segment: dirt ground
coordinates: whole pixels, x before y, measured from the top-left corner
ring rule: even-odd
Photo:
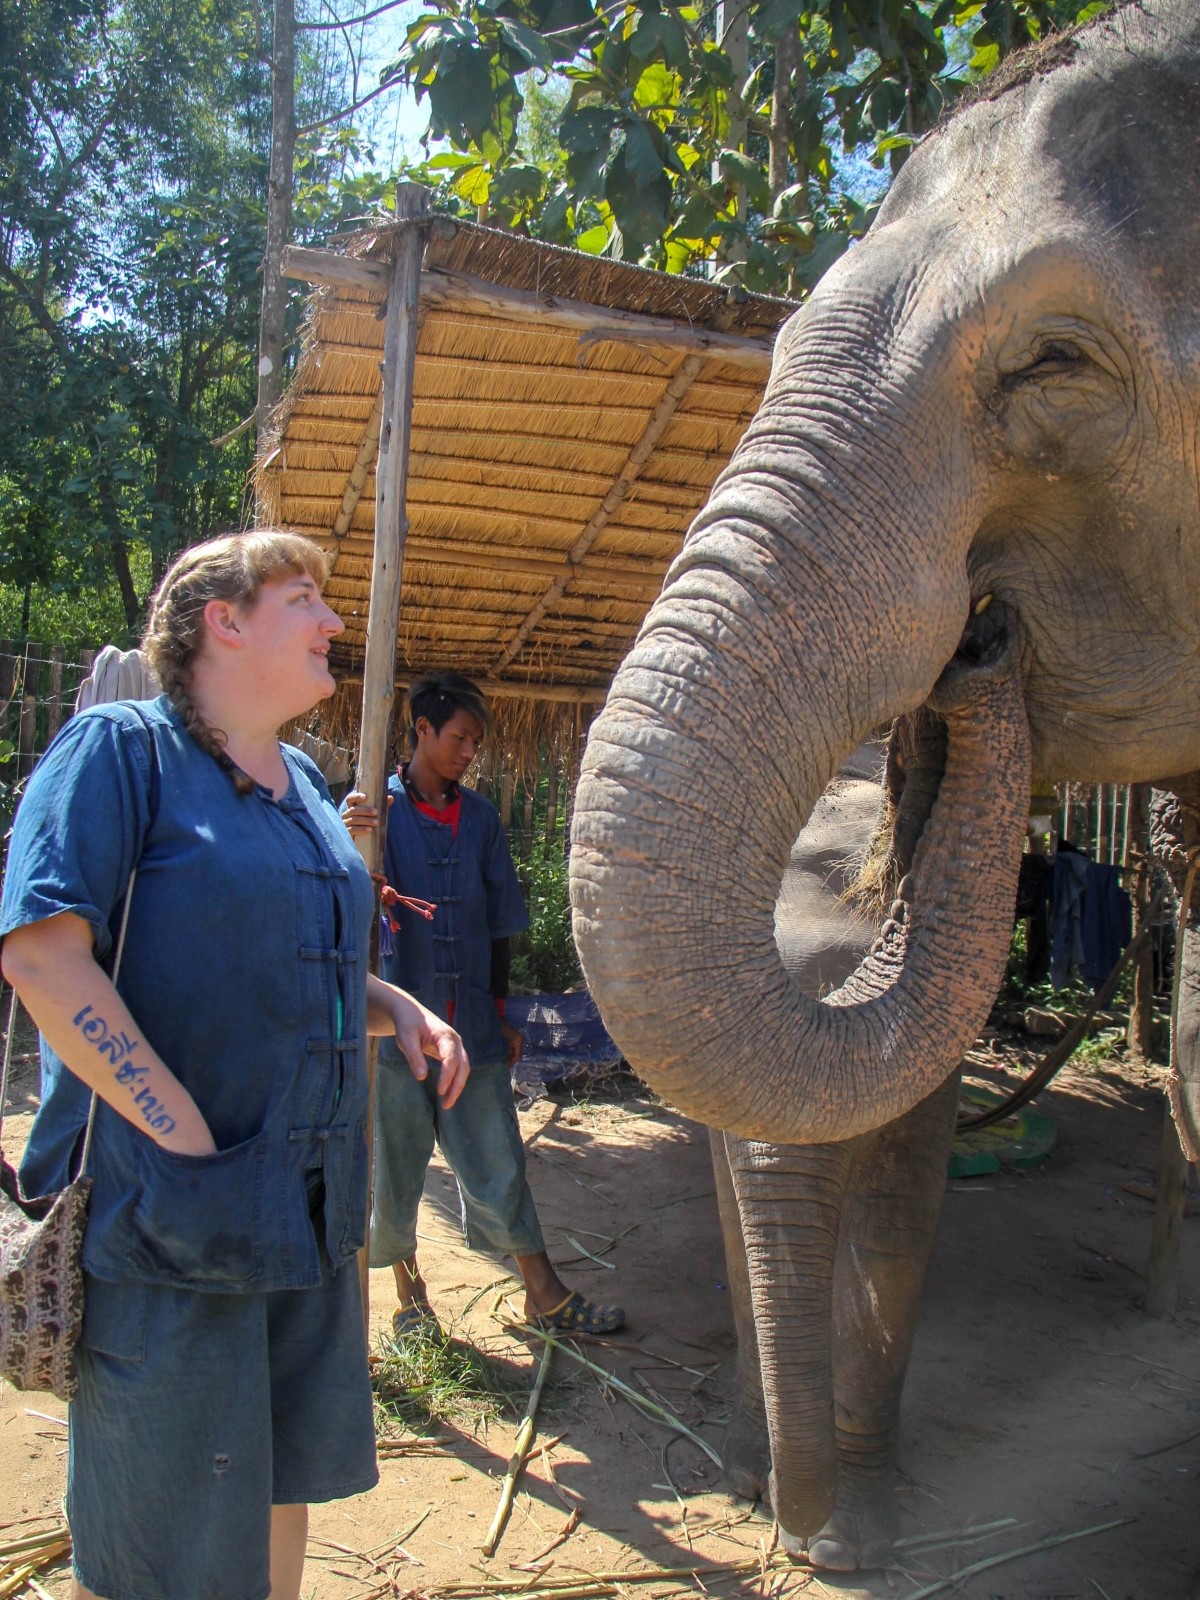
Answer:
[[[1058,1146],[1040,1169],[950,1182],[905,1398],[901,1455],[904,1540],[895,1569],[835,1582],[773,1556],[770,1518],[723,1492],[719,1470],[696,1446],[635,1411],[614,1388],[557,1353],[539,1419],[539,1439],[558,1441],[523,1472],[510,1522],[493,1559],[480,1554],[515,1435],[515,1416],[478,1432],[442,1425],[437,1446],[415,1455],[389,1445],[374,1493],[315,1510],[304,1592],[318,1600],[429,1593],[455,1583],[545,1585],[591,1574],[625,1574],[616,1595],[832,1593],[848,1597],[908,1597],[984,1559],[1120,1520],[1121,1526],[991,1567],[954,1589],[969,1600],[1180,1600],[1193,1595],[1200,1564],[1200,1221],[1185,1222],[1180,1310],[1171,1322],[1148,1321],[1140,1305],[1153,1208],[1122,1185],[1155,1180],[1163,1105],[1154,1073],[1107,1067],[1067,1071],[1038,1104],[1058,1123]],[[522,1110],[532,1183],[552,1254],[585,1293],[625,1304],[629,1330],[586,1348],[589,1358],[661,1402],[720,1453],[735,1348],[705,1135],[691,1123],[626,1088],[624,1098],[550,1096]],[[493,1352],[526,1394],[539,1353],[504,1331],[491,1312],[503,1266],[461,1248],[452,1179],[435,1164],[421,1221],[423,1262],[437,1310],[458,1334]],[[0,1525],[58,1514],[66,1461],[62,1406],[56,1400],[0,1392]],[[763,1571],[671,1581],[629,1582],[637,1570],[746,1562]],[[31,1061],[15,1082],[7,1145],[23,1140],[35,1086]],[[373,1320],[382,1329],[389,1311],[388,1274],[373,1274]],[[62,1567],[41,1579],[52,1595],[66,1593]],[[582,1256],[568,1236],[612,1264],[611,1272]],[[551,1550],[578,1505],[578,1526]]]

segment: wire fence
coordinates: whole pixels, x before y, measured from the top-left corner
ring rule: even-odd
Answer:
[[[91,670],[96,651],[88,649],[70,652],[63,646],[0,639],[0,780],[11,786],[27,776],[64,721],[72,714],[78,687]]]

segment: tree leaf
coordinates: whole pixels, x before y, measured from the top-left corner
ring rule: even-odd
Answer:
[[[603,224],[597,224],[576,237],[574,243],[575,247],[586,254],[597,255],[603,253],[609,243],[609,229]]]
[[[537,32],[521,23],[501,18],[498,23],[500,35],[510,47],[518,53],[529,65],[548,70],[554,65],[554,57],[548,45]]]
[[[641,190],[656,182],[663,175],[663,163],[647,125],[640,121],[627,123],[622,153],[625,167],[636,189]]]

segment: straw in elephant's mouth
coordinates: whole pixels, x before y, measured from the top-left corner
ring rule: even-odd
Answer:
[[[950,661],[944,671],[943,676],[973,669],[992,669],[999,665],[1016,641],[1017,621],[1015,612],[1006,604],[988,595],[973,604],[961,638]]]

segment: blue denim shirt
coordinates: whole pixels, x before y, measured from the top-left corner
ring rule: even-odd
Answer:
[[[453,1024],[462,1037],[474,1070],[504,1061],[506,1052],[491,991],[491,941],[522,932],[530,925],[499,813],[487,799],[462,785],[458,831],[421,813],[408,797],[399,774],[392,773],[387,788],[394,800],[388,812],[384,868],[388,883],[400,893],[431,902],[437,907],[432,923],[402,905],[392,911],[401,927],[393,939],[393,954],[380,958],[384,978],[408,990],[446,1021],[451,1001],[455,1003]]]
[[[370,879],[312,762],[283,746],[291,786],[277,802],[262,787],[243,798],[163,698],[146,704],[105,704],[75,716],[53,742],[32,777],[16,818],[0,910],[0,934],[68,910],[89,921],[97,957],[108,969],[129,877],[137,869],[118,988],[145,1038],[192,1095],[211,1129],[218,1153],[204,1158],[171,1154],[101,1101],[90,1162],[93,1184],[84,1256],[86,1270],[107,1281],[139,1281],[228,1294],[314,1286],[320,1281],[319,1250],[308,1201],[323,1179],[325,1244],[335,1265],[345,1261],[363,1242],[367,1210],[365,1030],[365,975],[373,893]],[[88,1112],[89,1092],[43,1042],[43,1095],[21,1171],[27,1194],[63,1186]]]

